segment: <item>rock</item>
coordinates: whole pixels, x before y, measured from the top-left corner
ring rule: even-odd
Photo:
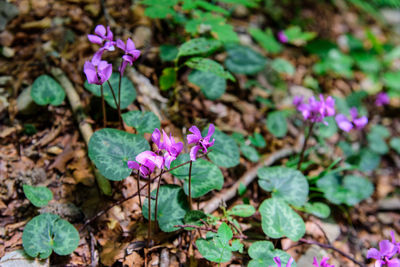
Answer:
[[[328,256],[327,252],[318,246],[316,245],[311,245],[309,249],[307,249],[306,253],[301,256],[297,262],[297,266],[300,267],[310,267],[312,262],[315,256],[318,259],[322,259],[320,258]]]
[[[137,48],[141,48],[145,47],[151,43],[152,33],[152,31],[150,27],[144,26],[137,26],[134,31],[133,40]]]
[[[392,224],[394,221],[394,216],[393,218],[392,214],[385,212],[379,212],[377,215],[379,221],[384,224]]]
[[[2,51],[2,55],[7,58],[12,58],[15,54],[15,53],[14,49],[13,49],[9,47],[3,47]]]
[[[233,16],[239,18],[244,18],[248,16],[249,15],[249,11],[248,8],[243,5],[237,5],[235,9],[234,10]]]
[[[378,202],[378,209],[381,210],[400,210],[400,197],[390,197],[392,198],[387,198],[383,199]]]
[[[29,257],[23,250],[14,250],[16,251],[7,252],[0,260],[0,266],[3,267],[20,267],[22,266],[27,267],[46,267],[50,266],[49,263],[49,259],[44,260],[40,260]]]
[[[38,106],[36,105],[31,97],[30,91],[31,93],[31,87],[26,87],[22,92],[17,98],[17,109],[20,114],[25,115],[29,115],[33,114],[38,110]]]
[[[333,243],[339,236],[341,232],[340,229],[339,225],[333,222],[334,223],[323,221],[322,221],[319,223],[321,227],[325,232],[329,240],[329,242]]]
[[[79,208],[74,205],[75,204],[69,203],[62,203],[50,202],[47,206],[40,208],[39,211],[41,213],[52,213],[58,215],[64,219],[72,223],[78,221],[82,221],[83,217],[83,215]]]

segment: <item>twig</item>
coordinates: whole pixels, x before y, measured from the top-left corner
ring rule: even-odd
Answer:
[[[176,225],[173,227],[182,228],[194,228],[199,230],[210,231],[215,233],[219,232],[215,229],[210,227],[199,226],[195,225],[184,224],[186,225]],[[243,234],[238,234],[240,235],[233,235],[233,238],[241,239],[245,239],[249,238],[247,236]]]

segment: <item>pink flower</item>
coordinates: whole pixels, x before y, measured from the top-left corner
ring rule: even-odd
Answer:
[[[133,41],[129,38],[128,39],[126,43],[126,45],[121,39],[117,40],[117,47],[123,50],[125,53],[122,58],[123,60],[119,70],[121,74],[122,76],[128,63],[132,66],[133,62],[140,56],[140,50],[137,50]]]
[[[159,129],[156,128],[153,132],[151,137],[153,142],[157,145],[157,151],[155,152],[159,153],[163,148],[163,143],[161,141],[161,134],[159,130]]]
[[[278,40],[282,43],[287,43],[289,40],[285,33],[283,32],[285,31],[279,31],[278,36]]]
[[[400,242],[396,242],[395,238],[395,234],[393,230],[391,231],[392,243],[393,244],[397,247],[397,252],[395,253],[400,253]]]
[[[168,169],[170,168],[170,164],[176,159],[181,152],[183,148],[183,143],[181,142],[176,143],[174,139],[170,133],[170,137],[169,138],[163,129],[163,143],[162,147],[167,151],[164,153],[165,165]]]
[[[128,161],[128,167],[132,169],[136,169],[140,171],[140,172],[143,176],[147,176],[151,174],[154,170],[156,166],[161,169],[163,169],[164,165],[164,159],[162,156],[158,156],[158,155],[151,151],[144,151],[137,155],[135,159],[136,159],[136,163],[135,161]]]
[[[358,131],[359,130],[365,127],[368,122],[368,118],[366,116],[358,117],[358,113],[356,108],[354,107],[350,109],[350,112],[351,118],[349,121],[348,117],[343,114],[338,114],[335,118],[339,128],[343,130],[344,131],[348,132],[355,127]]]
[[[112,73],[112,65],[105,61],[99,61],[97,65],[92,62],[88,61],[86,61],[84,65],[84,72],[87,78],[89,84],[94,84],[101,85],[109,79]]]
[[[375,265],[376,267],[380,267],[386,265],[389,267],[400,267],[400,260],[398,259],[391,259],[397,252],[398,251],[398,247],[394,244],[392,243],[388,240],[384,240],[379,242],[379,251],[375,248],[368,249],[367,256],[368,259],[372,258],[376,260]]]
[[[325,117],[332,116],[335,114],[335,101],[331,96],[327,96],[326,101],[321,93],[319,102],[315,97],[311,97],[308,99],[308,103],[305,103],[302,98],[298,96],[294,97],[293,104],[296,106],[297,110],[301,112],[305,120],[309,120],[314,123],[317,122],[322,122],[327,125],[327,122],[323,121]]]
[[[96,44],[103,45],[94,55],[92,61],[93,64],[98,64],[101,60],[102,55],[105,50],[110,51],[115,51],[115,46],[114,48],[115,43],[113,40],[113,34],[108,25],[107,27],[107,31],[106,28],[102,25],[97,25],[95,29],[95,34],[97,35],[89,34],[88,37],[89,41]],[[105,42],[104,46],[103,42]]]
[[[327,257],[323,257],[320,263],[319,264],[316,257],[314,257],[313,264],[313,266],[318,267],[335,267],[334,265],[330,265],[328,262],[329,258]]]
[[[214,134],[215,128],[213,124],[210,124],[208,131],[207,136],[203,138],[200,131],[196,126],[192,126],[189,130],[192,134],[189,134],[187,137],[188,144],[195,144],[195,145],[190,151],[190,159],[195,162],[197,155],[198,151],[200,150],[204,153],[207,153],[207,149],[212,146],[214,145],[215,139],[213,139],[210,143],[210,139],[213,134]]]
[[[390,103],[390,99],[387,93],[385,92],[381,92],[376,96],[375,105],[377,106],[381,106],[386,105]]]
[[[277,265],[277,267],[282,267],[282,265],[280,257],[275,257],[273,259],[274,261]],[[287,261],[286,267],[291,267],[291,266],[293,262],[295,260],[291,257],[288,262]]]

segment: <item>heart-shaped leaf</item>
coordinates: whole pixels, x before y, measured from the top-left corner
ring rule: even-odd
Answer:
[[[260,187],[269,192],[272,192],[273,197],[276,198],[282,199],[291,204],[297,206],[301,206],[306,202],[308,195],[309,190],[309,186],[306,178],[300,171],[289,168],[283,167],[263,167],[258,170],[257,173],[260,179],[258,180]]]
[[[266,147],[266,143],[264,137],[259,133],[255,132],[254,135],[249,137],[249,140],[252,142],[250,143],[256,147],[261,148],[262,148]]]
[[[25,195],[32,204],[37,207],[42,207],[47,205],[49,201],[53,199],[53,194],[51,190],[46,187],[40,186],[36,187],[28,185],[23,185],[23,190]]]
[[[157,218],[160,229],[165,232],[171,232],[181,229],[174,227],[176,225],[180,225],[184,224],[185,214],[189,211],[189,207],[186,196],[183,191],[179,186],[173,185],[166,185],[160,186],[159,193],[158,205],[157,214]],[[155,220],[155,200],[151,198],[151,215],[152,220]],[[142,211],[145,218],[148,219],[148,203],[147,199],[144,203]],[[151,192],[152,197],[156,197],[156,189]]]
[[[220,77],[234,81],[235,81],[235,78],[227,71],[225,71],[222,65],[215,61],[207,58],[195,57],[194,57],[185,62],[186,65],[191,68],[206,72],[209,72],[214,74]]]
[[[206,97],[207,98],[212,100],[216,100],[217,99],[225,92],[226,88],[226,79],[216,75],[216,74],[209,72],[199,71],[195,70],[188,76],[188,80],[192,83],[198,86]]]
[[[160,122],[159,118],[152,112],[148,111],[141,112],[143,111],[130,111],[121,115],[124,121],[127,125],[135,128],[139,134],[146,133],[151,133],[153,132],[155,128],[160,128]]]
[[[272,243],[268,241],[257,241],[252,244],[249,249],[248,254],[253,259],[249,262],[248,267],[255,267],[274,266],[276,265],[273,259],[275,257],[280,257],[282,266],[286,266],[291,257],[288,253],[284,252],[283,250],[275,249]],[[292,261],[291,267],[297,267],[296,262]]]
[[[274,59],[271,63],[271,68],[279,73],[283,73],[287,74],[291,76],[294,75],[295,71],[295,67],[292,64],[292,63],[282,58],[276,58],[278,59]]]
[[[304,207],[305,212],[310,213],[320,218],[325,218],[329,217],[330,213],[330,209],[329,206],[324,203],[320,202],[315,202],[313,203],[306,203]]]
[[[124,109],[133,102],[136,98],[136,91],[134,86],[130,80],[126,77],[122,77],[121,84],[121,96],[120,101],[121,99],[120,109]],[[104,97],[106,101],[112,108],[116,109],[116,107],[114,99],[108,83],[106,81],[103,85],[103,91]],[[114,92],[117,102],[118,100],[118,95],[119,83],[120,73],[113,72],[109,80]],[[101,96],[101,86],[94,84],[90,84],[86,81],[84,84],[84,87],[95,95],[99,97]]]
[[[395,150],[399,155],[400,153],[400,139],[399,137],[395,137],[391,139],[390,142],[390,147]]]
[[[140,136],[115,129],[105,128],[95,132],[92,136],[89,142],[89,156],[103,176],[110,180],[117,181],[123,180],[131,174],[131,170],[127,165],[127,161],[134,160],[137,155],[142,152],[150,149],[148,142],[141,136]]]
[[[188,41],[182,44],[179,48],[178,57],[185,56],[190,56],[202,54],[211,53],[218,49],[222,45],[221,41],[220,41],[213,39],[200,38],[196,38]]]
[[[62,219],[57,215],[48,213],[44,213],[35,217],[30,221],[27,224],[24,229],[22,239],[24,248],[27,254],[32,257],[36,257],[38,256],[43,259],[49,257],[53,251],[59,255],[67,255],[73,252],[77,247],[80,239],[78,231],[68,222]]]
[[[253,162],[257,162],[259,159],[259,154],[255,148],[251,146],[247,145],[241,145],[240,148],[240,150],[245,157],[249,160]]]
[[[275,38],[273,33],[271,29],[269,28],[264,31],[261,30],[257,28],[250,28],[249,31],[250,35],[268,52],[273,53],[278,53],[282,50],[282,46]]]
[[[192,197],[195,198],[200,197],[204,195],[213,190],[221,190],[223,185],[224,179],[222,173],[218,167],[210,162],[203,159],[198,159],[192,163],[191,182]],[[184,180],[184,191],[188,196],[189,163],[185,165],[171,171],[172,174],[178,178]],[[188,154],[182,154],[171,164],[171,168],[188,161],[190,158]]]
[[[232,209],[228,210],[228,214],[231,215],[242,217],[249,217],[253,215],[256,211],[254,207],[251,205],[245,204],[241,204],[233,207]]]
[[[205,213],[199,210],[192,210],[188,212],[187,212],[184,218],[184,223],[190,225],[195,225],[199,226],[203,225],[203,221],[206,221],[208,217],[207,216]]]
[[[275,136],[279,138],[285,136],[287,132],[287,123],[285,114],[281,111],[275,111],[270,113],[269,113],[266,121],[267,129]]]
[[[249,47],[238,45],[234,45],[227,48],[228,56],[225,62],[225,66],[232,72],[240,74],[248,74],[250,75],[255,74],[264,69],[267,61],[263,56]]]
[[[42,75],[35,79],[32,85],[31,92],[31,96],[34,102],[39,105],[45,105],[50,104],[56,106],[60,105],[64,100],[65,96],[65,92],[61,85],[48,75]]]
[[[208,152],[208,156],[216,165],[228,168],[233,167],[239,164],[240,156],[239,149],[234,139],[217,129],[216,128],[212,137],[215,141],[214,145],[209,149],[213,150],[209,153]],[[204,137],[207,133],[209,128],[205,128],[202,133]]]
[[[177,56],[178,52],[178,48],[176,46],[172,45],[161,45],[160,48],[160,57],[163,62],[173,61]]]
[[[262,217],[262,229],[266,235],[272,238],[280,238],[286,236],[290,239],[294,241],[298,241],[305,233],[305,226],[304,222],[301,217],[286,204],[283,200],[273,197],[274,198],[267,199],[263,201],[259,208],[259,211]]]

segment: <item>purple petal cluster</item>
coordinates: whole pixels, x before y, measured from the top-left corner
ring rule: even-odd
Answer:
[[[346,115],[342,114],[338,114],[335,118],[339,128],[343,130],[344,131],[348,132],[354,128],[358,130],[359,130],[365,127],[368,122],[368,117],[364,116],[359,117],[357,109],[354,107],[350,109],[350,120]]]
[[[379,92],[381,93],[377,94],[375,102],[376,107],[377,106],[382,106],[386,105],[390,103],[390,99],[387,93],[385,92]]]
[[[169,170],[171,162],[176,159],[181,152],[183,148],[183,142],[175,142],[175,141],[171,134],[168,138],[168,136],[163,129],[163,142],[161,142],[161,133],[159,129],[155,129],[152,135],[152,140],[157,147],[156,152],[150,151],[146,151],[142,152],[136,156],[135,161],[128,161],[128,167],[132,169],[138,169],[143,176],[148,176],[154,171],[155,167],[162,169],[166,166]]]
[[[321,261],[319,263],[316,257],[314,257],[313,264],[313,266],[318,267],[335,267],[335,266],[328,263],[329,257],[323,257]]]
[[[302,97],[297,96],[293,98],[293,103],[296,107],[298,111],[302,113],[304,119],[312,122],[313,123],[318,122],[328,123],[323,118],[335,115],[335,100],[329,95],[325,100],[323,95],[321,94],[318,101],[315,97],[311,97],[308,99],[308,103],[304,102]]]
[[[367,258],[371,260],[371,258],[376,260],[375,265],[377,267],[385,266],[392,267],[400,267],[400,260],[396,258],[392,259],[392,257],[400,252],[400,243],[396,242],[394,237],[394,233],[392,230],[391,235],[392,237],[392,241],[387,240],[383,240],[379,242],[379,250],[375,248],[372,248],[368,250],[367,254]]]
[[[195,161],[197,157],[197,153],[200,151],[204,152],[202,153],[207,153],[208,148],[214,145],[215,140],[214,138],[211,142],[210,140],[212,135],[214,134],[215,128],[213,124],[210,124],[207,135],[203,138],[200,131],[196,126],[192,126],[189,130],[192,134],[189,134],[187,137],[188,144],[196,144],[191,148],[190,153],[190,160]]]
[[[124,51],[125,54],[122,56],[122,60],[123,60],[121,65],[119,68],[119,70],[122,76],[127,65],[128,64],[132,65],[135,60],[140,56],[140,51],[136,49],[134,42],[129,38],[128,39],[126,43],[126,45],[122,40],[118,39],[117,42],[117,47]]]
[[[282,267],[282,263],[280,257],[276,256],[278,257],[274,257],[273,259],[274,261],[277,265],[277,267]],[[288,262],[287,261],[286,267],[291,267],[291,266],[294,261],[295,260],[291,257]]]
[[[278,35],[278,40],[282,43],[287,43],[289,40],[287,36],[285,35],[284,31],[279,31],[277,37]]]

